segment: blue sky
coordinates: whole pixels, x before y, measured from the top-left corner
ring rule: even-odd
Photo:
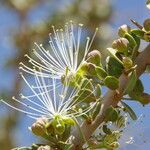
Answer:
[[[6,60],[10,57],[15,56],[15,48],[13,44],[10,40],[9,37],[11,29],[12,28],[18,26],[17,20],[18,20],[16,14],[7,9],[0,6],[0,17],[1,15],[0,24],[0,80],[1,78],[0,86],[0,90],[7,88],[9,88],[10,83],[14,82],[13,81],[14,75],[14,70],[7,70],[2,66],[4,65]],[[145,20],[144,19],[149,17],[150,16],[150,12],[145,6],[145,0],[110,0],[114,8],[114,11],[112,15],[112,19],[110,21],[110,26],[112,27],[113,31],[117,31],[117,29],[120,25],[124,24],[128,24],[133,26],[129,20],[129,19],[133,19],[139,21],[137,22],[141,23]],[[18,127],[14,130],[16,137],[16,144],[20,146],[27,145],[31,145],[32,142],[36,142],[38,140],[33,138],[32,134],[27,129],[27,127],[31,125],[31,120],[25,116],[24,115],[20,115],[20,120],[19,129]],[[137,104],[130,103],[130,105],[134,107],[134,109],[139,115],[142,113],[146,115],[146,119],[145,117],[144,122],[143,128],[145,128],[145,131],[150,131],[149,118],[150,120],[150,107],[148,106],[147,106],[143,108],[141,105]],[[29,20],[33,20],[33,22],[38,22],[39,18],[43,18],[44,19],[48,15],[47,11],[50,7],[54,10],[56,6],[54,7],[48,6],[50,5],[46,5],[42,7],[42,8],[34,10],[33,15],[30,16]],[[149,92],[150,94],[150,87],[149,89],[150,81],[150,75],[146,74],[141,77],[142,80],[145,86],[145,92]],[[136,150],[147,150],[150,145],[150,141],[142,145],[143,144],[137,146]],[[147,133],[146,135],[148,137],[150,137]],[[127,148],[131,150],[131,147]],[[114,34],[117,36],[115,32]],[[5,107],[2,108],[5,109]]]

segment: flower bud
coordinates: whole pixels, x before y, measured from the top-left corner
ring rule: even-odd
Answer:
[[[124,37],[125,33],[129,33],[131,29],[128,25],[125,24],[121,26],[118,30],[118,34],[120,37]]]
[[[36,150],[51,150],[50,146],[46,145],[47,146],[42,146],[38,147],[38,149]]]
[[[112,48],[116,49],[120,52],[125,52],[127,50],[129,42],[126,38],[122,38],[115,40],[112,44]]]
[[[87,62],[89,62],[95,64],[97,66],[99,66],[101,63],[101,54],[98,50],[94,50],[90,52],[87,56]]]
[[[36,119],[38,120],[34,123],[33,124],[31,127],[31,131],[36,135],[38,136],[42,136],[45,135],[46,131],[46,126],[45,128],[47,120],[48,119],[42,118],[38,118],[40,119]]]
[[[122,63],[123,61],[123,65],[125,69],[130,69],[133,65],[133,61],[128,57],[124,57]]]
[[[146,31],[150,31],[150,18],[149,18],[145,20],[143,24],[144,28]]]

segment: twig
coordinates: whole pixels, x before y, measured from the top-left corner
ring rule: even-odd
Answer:
[[[106,109],[110,107],[111,105],[115,107],[122,98],[123,96],[123,92],[127,84],[128,80],[128,76],[123,73],[120,77],[119,80],[119,90],[118,88],[119,93],[116,93],[116,91],[108,90],[108,91],[104,96],[102,102],[103,106],[104,105],[102,113],[99,113],[95,119],[92,124],[88,124],[85,122],[81,125],[81,129],[87,141],[90,138],[93,133],[103,122],[105,117],[105,113]],[[150,64],[150,43],[138,56],[135,61],[135,65],[137,65],[136,72],[138,77],[142,74],[143,74],[146,68],[146,66]],[[81,148],[84,143],[84,142],[80,137],[80,136],[76,130],[75,132],[74,130],[73,135],[75,137],[74,144],[73,142],[74,146],[73,149],[76,150],[80,148]]]

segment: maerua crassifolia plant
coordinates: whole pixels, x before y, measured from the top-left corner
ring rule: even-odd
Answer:
[[[20,99],[13,97],[12,99],[19,104],[20,108],[14,106],[3,100],[0,100],[7,105],[25,114],[29,117],[33,118],[34,122],[29,129],[35,135],[43,138],[47,141],[46,144],[34,144],[30,147],[15,148],[14,150],[78,150],[82,149],[87,150],[102,149],[111,150],[115,150],[122,146],[122,144],[134,144],[134,136],[130,132],[126,133],[129,127],[129,121],[133,120],[137,120],[137,116],[132,109],[124,100],[128,99],[146,105],[150,103],[150,95],[144,92],[144,87],[141,80],[139,78],[140,75],[144,73],[146,68],[150,63],[150,44],[150,17],[144,21],[143,25],[141,25],[135,21],[131,20],[136,27],[137,28],[133,29],[127,25],[122,25],[118,30],[119,38],[112,43],[112,47],[107,49],[108,56],[103,64],[100,51],[91,49],[91,46],[98,29],[97,27],[92,38],[88,37],[84,40],[82,31],[84,30],[82,24],[76,25],[71,21],[65,25],[63,29],[56,29],[53,27],[53,32],[50,36],[49,44],[50,48],[46,49],[40,44],[35,43],[36,49],[32,51],[32,56],[26,55],[29,63],[27,64],[20,63],[21,76],[33,94],[27,95],[21,94],[19,95]],[[149,44],[143,51],[139,51],[140,43],[143,40]],[[103,96],[103,87],[108,87],[108,92]],[[29,81],[25,74],[30,74],[33,79]],[[149,0],[147,3],[149,9]]]

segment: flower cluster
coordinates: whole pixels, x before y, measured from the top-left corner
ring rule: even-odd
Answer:
[[[70,23],[66,24],[64,29],[57,29],[55,30],[54,26],[52,26],[53,30],[53,34],[49,34],[50,39],[49,43],[50,45],[50,49],[46,50],[42,45],[43,44],[37,45],[39,44],[35,43],[37,50],[33,50],[33,54],[36,59],[31,58],[31,57],[26,54],[25,56],[29,59],[29,64],[30,62],[33,67],[34,68],[31,68],[21,62],[20,65],[20,69],[26,72],[34,75],[35,72],[39,75],[50,78],[55,78],[59,79],[64,75],[66,71],[66,67],[68,68],[69,72],[74,73],[76,73],[85,60],[87,54],[90,49],[91,46],[95,36],[98,29],[97,28],[91,40],[88,36],[85,43],[85,47],[80,47],[80,44],[82,36],[82,28],[83,24],[79,24],[78,27],[75,27],[72,22],[71,20]],[[35,69],[39,69],[42,70],[42,73],[39,71]]]
[[[32,94],[25,95],[21,93],[18,98],[14,97],[12,98],[16,103],[15,107],[2,99],[2,102],[36,120],[29,129],[36,135],[48,139],[50,147],[54,149],[69,149],[72,145],[73,136],[71,128],[77,130],[85,143],[84,148],[87,144],[89,149],[105,148],[109,150],[114,150],[118,148],[121,143],[132,144],[134,141],[134,137],[127,132],[127,117],[123,114],[127,114],[134,120],[138,119],[131,107],[122,100],[126,99],[130,100],[134,99],[144,105],[150,103],[147,99],[143,97],[144,92],[144,88],[141,80],[137,78],[136,68],[137,66],[133,64],[140,52],[138,51],[140,42],[141,39],[149,42],[149,19],[147,19],[142,27],[134,21],[132,22],[141,29],[132,29],[126,25],[121,26],[118,31],[119,38],[112,43],[112,48],[108,48],[109,55],[107,58],[105,63],[102,63],[101,54],[98,50],[92,50],[90,53],[91,46],[98,30],[97,27],[91,39],[88,36],[85,41],[83,37],[86,33],[82,34],[83,30],[83,25],[74,26],[73,22],[67,23],[63,29],[56,29],[52,25],[53,34],[50,34],[50,40],[49,42],[50,48],[46,49],[40,44],[35,43],[37,49],[32,51],[32,57],[26,54],[25,56],[28,58],[28,64],[20,63],[21,76],[30,90]],[[86,142],[86,138],[79,125],[85,122],[86,128],[90,123],[92,128],[92,124],[99,122],[98,117],[102,117],[103,123],[100,128],[97,127],[99,133],[92,136],[88,143]],[[119,77],[125,75],[128,80],[124,88],[120,87],[120,81]],[[102,95],[103,87],[107,87],[110,91],[104,96]],[[37,145],[36,149],[45,149],[45,145]],[[33,77],[29,80],[25,75],[26,73]],[[118,128],[115,131],[113,128],[114,126]],[[126,142],[121,142],[123,138]],[[122,135],[122,129],[125,129]]]
[[[32,94],[25,95],[20,93],[19,97],[11,97],[17,104],[14,106],[7,102],[2,100],[3,103],[16,110],[22,112],[31,118],[35,119],[36,121],[30,128],[31,131],[38,136],[42,136],[50,141],[58,135],[66,134],[66,130],[70,131],[70,127],[77,124],[76,118],[81,116],[85,116],[93,107],[96,103],[96,98],[94,94],[95,91],[92,86],[90,80],[79,77],[76,75],[78,71],[84,63],[95,36],[98,29],[97,28],[92,38],[87,37],[85,43],[85,48],[80,47],[80,43],[82,36],[82,24],[77,25],[79,26],[74,26],[72,21],[66,24],[64,29],[59,29],[55,30],[54,26],[52,26],[53,34],[50,34],[50,50],[45,50],[41,43],[39,46],[36,42],[35,44],[38,50],[33,50],[32,55],[34,56],[25,55],[29,60],[29,64],[24,64],[20,61],[20,74],[23,79],[30,90]],[[31,78],[25,77],[25,73],[32,75]],[[94,99],[87,102],[87,99],[91,99],[91,97]]]

